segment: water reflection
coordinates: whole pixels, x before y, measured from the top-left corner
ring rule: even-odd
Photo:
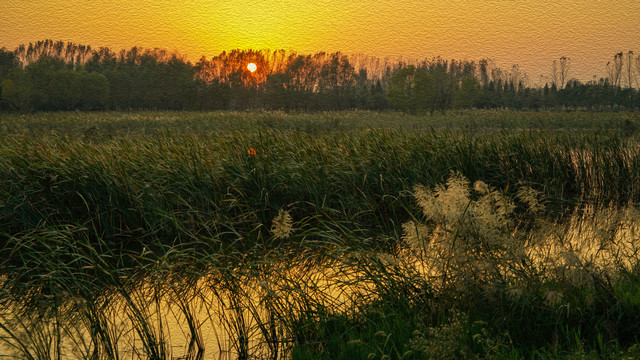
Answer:
[[[17,302],[0,312],[0,321],[4,343],[0,349],[16,358],[55,358],[57,353],[64,359],[107,358],[201,359],[274,358],[284,358],[298,335],[288,330],[323,314],[324,309],[345,313],[357,308],[356,303],[372,296],[368,282],[349,265],[331,259],[320,265],[316,262],[272,260],[254,263],[249,267],[218,270],[200,277],[194,285],[166,278],[147,278],[146,282],[129,289],[113,289],[90,302],[78,296],[69,296],[60,308],[40,318],[34,317]]]

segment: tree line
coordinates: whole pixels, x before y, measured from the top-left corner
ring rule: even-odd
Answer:
[[[394,61],[358,55],[348,56],[339,52],[331,53],[300,54],[281,50],[272,51],[236,50],[221,53],[208,59],[204,56],[194,63],[179,54],[160,49],[145,49],[137,47],[117,52],[105,47],[97,48],[58,41],[47,40],[20,46],[14,50],[0,49],[0,111],[109,110],[243,110],[260,109],[294,111],[315,111],[357,109],[381,111],[389,109],[413,113],[444,111],[454,108],[506,108],[527,110],[570,109],[597,110],[640,109],[640,57],[631,52],[616,54],[606,67],[606,77],[584,83],[570,77],[571,61],[565,56],[552,63],[551,74],[543,86],[530,86],[528,77],[516,65],[507,70],[501,69],[488,60],[473,61],[436,58],[410,62]],[[253,73],[247,69],[247,63],[257,64],[257,70]]]

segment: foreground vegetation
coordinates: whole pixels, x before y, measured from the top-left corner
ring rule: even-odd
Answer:
[[[276,113],[67,113],[0,116],[0,218],[1,250],[0,339],[19,358],[151,358],[228,356],[242,358],[508,358],[637,357],[640,304],[637,205],[640,198],[640,157],[636,131],[637,113],[526,113],[469,111],[440,116],[411,116],[362,112],[295,115]]]

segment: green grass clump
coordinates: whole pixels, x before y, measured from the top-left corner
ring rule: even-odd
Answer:
[[[639,201],[638,148],[631,138],[621,136],[614,119],[603,120],[597,128],[592,115],[566,114],[532,114],[483,112],[461,113],[437,120],[456,123],[457,127],[439,124],[434,117],[410,117],[393,114],[351,113],[296,115],[272,113],[242,114],[211,113],[185,113],[181,119],[177,113],[108,114],[39,114],[23,117],[5,115],[7,135],[0,140],[0,192],[5,195],[0,210],[1,232],[14,234],[41,228],[74,225],[87,226],[112,247],[140,247],[135,243],[175,243],[198,237],[229,233],[228,241],[235,241],[238,233],[255,235],[242,241],[251,245],[268,234],[264,226],[284,207],[297,219],[311,218],[320,213],[329,213],[334,221],[350,222],[371,234],[395,232],[407,217],[405,209],[412,206],[408,192],[416,183],[432,185],[445,181],[450,171],[458,171],[472,181],[482,179],[494,187],[507,190],[523,180],[545,194],[557,212],[581,202],[601,203]],[[558,118],[581,125],[578,131],[556,130]],[[330,125],[333,121],[355,123],[359,119],[372,128]],[[527,128],[545,120],[549,128]],[[86,134],[78,132],[86,126],[96,130]],[[408,131],[403,121],[417,124]],[[309,132],[306,126],[319,127]]]

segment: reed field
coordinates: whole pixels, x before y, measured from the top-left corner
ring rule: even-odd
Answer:
[[[271,112],[139,112],[0,114],[0,354],[15,359],[607,359],[640,358],[640,113],[469,111],[430,115],[409,115],[392,112],[339,112],[306,114]]]

